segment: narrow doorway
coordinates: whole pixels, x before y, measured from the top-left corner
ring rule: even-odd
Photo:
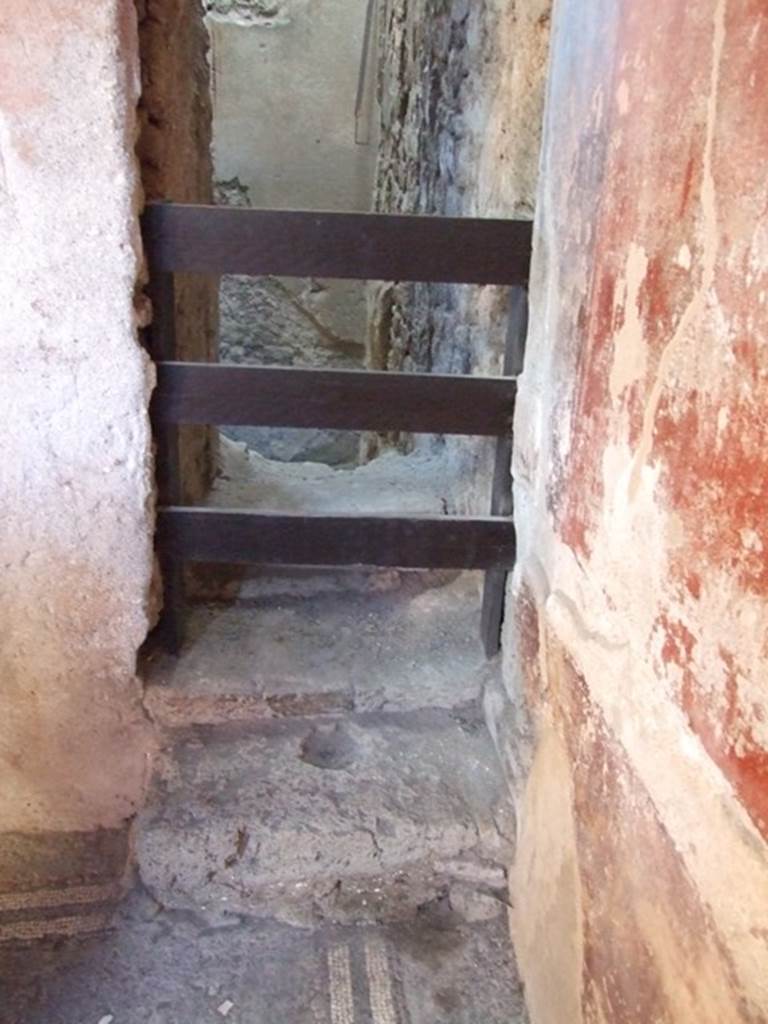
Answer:
[[[221,923],[246,920],[290,962],[307,937],[320,952],[307,969],[331,1020],[467,1020],[478,1009],[467,980],[477,956],[496,964],[482,988],[487,1005],[483,1020],[508,1020],[510,1004],[523,1014],[507,928],[506,874],[515,830],[499,757],[483,711],[485,697],[499,682],[499,665],[482,647],[480,625],[485,572],[452,568],[248,566],[196,559],[183,567],[183,635],[179,652],[150,649],[145,665],[147,706],[168,739],[166,758],[137,835],[142,886],[170,913],[202,913]],[[475,120],[472,158],[478,161],[479,134],[493,107],[479,17],[459,4],[449,11],[430,4],[423,26],[408,3],[336,3],[208,3],[205,16],[211,88],[211,157],[216,205],[243,211],[290,209],[467,218],[486,212],[468,185],[459,122]],[[218,362],[227,366],[374,371],[460,378],[502,377],[509,326],[509,286],[345,280],[337,277],[228,274],[219,281]],[[489,516],[499,440],[440,433],[311,430],[224,424],[212,444],[213,472],[202,506],[229,515],[233,509],[304,516]],[[444,59],[444,80],[433,79],[421,48],[428,39],[436,67]],[[272,994],[271,1012],[285,1015],[291,1000]],[[518,205],[489,213],[518,219],[529,211]],[[503,446],[501,472],[509,475],[509,448]],[[500,12],[484,10],[486,31]]]

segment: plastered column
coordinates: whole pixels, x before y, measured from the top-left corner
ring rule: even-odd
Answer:
[[[140,264],[137,211],[140,199],[134,155],[138,85],[136,17],[133,4],[119,0],[5,0],[0,9],[0,345],[0,799],[0,938],[99,928],[126,863],[128,823],[140,804],[148,763],[149,735],[135,675],[135,654],[146,633],[152,521],[151,452],[147,405],[154,377],[138,342],[134,297]]]
[[[753,0],[669,0],[663,4],[558,0],[535,232],[531,335],[516,417],[515,477],[520,556],[507,639],[507,687],[518,708],[527,707],[534,727],[531,755],[521,790],[519,846],[512,887],[514,936],[534,1024],[766,1021],[768,1014],[768,723],[765,698],[768,673],[768,486],[768,106],[768,10]]]

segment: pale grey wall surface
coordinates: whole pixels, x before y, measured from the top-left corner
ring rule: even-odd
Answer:
[[[207,0],[213,86],[215,175],[219,182],[218,201],[258,207],[366,211],[371,208],[377,146],[375,128],[368,146],[356,144],[355,104],[366,17],[366,0]],[[227,278],[221,282],[221,355],[224,360],[262,364],[353,367],[363,364],[366,317],[365,286],[357,282]],[[357,436],[324,431],[301,434],[250,429],[228,432],[272,457],[290,460],[309,458],[333,462],[353,462],[357,452]]]
[[[376,146],[355,146],[354,109],[366,9],[365,0],[285,0],[268,4],[247,4],[242,0],[226,13],[227,3],[217,2],[208,14],[214,73],[214,146],[216,175],[221,181],[236,178],[248,188],[253,205],[271,207],[304,206],[310,209],[370,209],[372,170]],[[258,6],[278,13],[258,17]],[[252,10],[250,21],[242,12]]]

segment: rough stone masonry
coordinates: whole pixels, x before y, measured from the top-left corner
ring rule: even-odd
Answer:
[[[510,3],[499,0],[396,0],[385,6],[381,29],[384,39],[379,77],[381,137],[376,184],[376,209],[381,212],[461,216],[531,217],[534,204],[549,37],[550,0],[528,0]],[[498,374],[501,370],[507,319],[507,289],[461,286],[389,283],[371,286],[368,362],[379,369]],[[486,441],[421,438],[401,439],[401,443],[440,449],[462,483],[461,511],[471,514],[488,514],[492,448]]]

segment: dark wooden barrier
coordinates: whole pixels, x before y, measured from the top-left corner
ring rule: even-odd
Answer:
[[[511,421],[527,323],[527,284],[532,229],[529,222],[278,211],[154,204],[144,214],[143,229],[150,266],[154,316],[150,339],[159,377],[151,408],[158,446],[158,540],[166,593],[163,626],[169,647],[177,651],[181,643],[182,565],[186,561],[319,566],[383,566],[407,569],[476,569],[486,571],[482,618],[483,643],[489,657],[499,649],[506,577],[516,558],[511,489]],[[497,284],[513,286],[504,376],[495,378],[197,364],[176,362],[174,275],[175,271]],[[249,425],[474,435],[498,437],[490,517],[314,516],[183,507],[177,432],[180,424]]]
[[[219,509],[171,507],[159,510],[158,534],[161,545],[175,559],[196,561],[269,565],[326,566],[376,566],[409,569],[511,569],[515,556],[515,532],[511,520],[498,517],[409,517],[350,515],[321,516]]]
[[[143,218],[144,239],[155,271],[183,271],[217,274],[265,275],[504,285],[526,284],[529,271],[532,228],[529,221],[266,210],[171,204],[151,204]]]
[[[156,422],[168,424],[214,424],[234,426],[257,425],[262,426],[494,436],[509,432],[517,385],[513,379],[448,376],[344,370],[319,370],[171,362],[158,365],[158,384],[152,401]]]

